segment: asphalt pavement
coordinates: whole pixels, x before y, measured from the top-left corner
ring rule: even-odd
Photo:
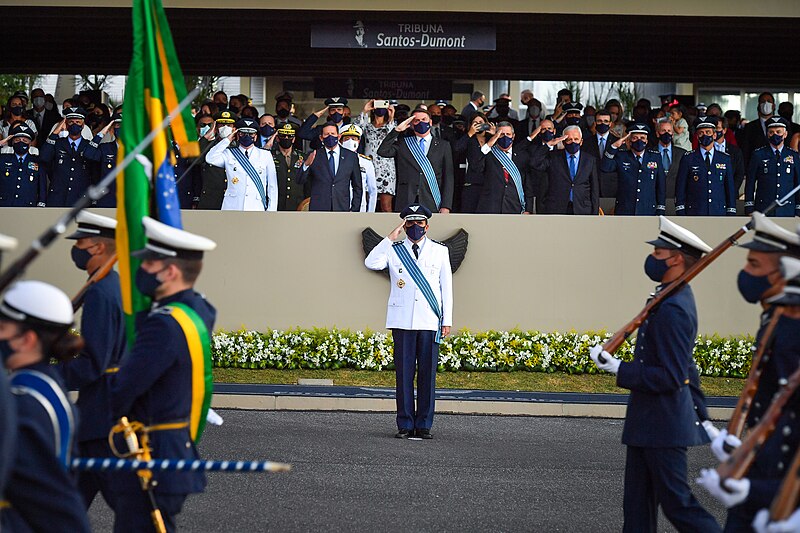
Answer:
[[[195,532],[409,532],[612,532],[621,530],[624,448],[620,443],[622,420],[590,418],[436,415],[433,430],[434,440],[417,441],[394,439],[394,414],[380,413],[221,410],[225,423],[220,427],[208,427],[201,446],[202,458],[272,460],[292,463],[293,471],[280,474],[211,474],[205,494],[190,496],[178,521],[179,530]],[[90,511],[94,531],[112,531],[112,513],[98,497]],[[690,449],[689,462],[692,479],[700,468],[716,464],[708,447]],[[721,521],[725,510],[699,490],[694,491],[701,501]],[[659,531],[674,531],[662,515]]]

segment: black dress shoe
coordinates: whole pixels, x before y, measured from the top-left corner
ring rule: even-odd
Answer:
[[[406,429],[401,429],[396,433],[395,437],[401,439],[405,439],[410,437],[414,435],[413,434],[412,430]]]
[[[433,437],[429,429],[417,429],[416,432],[416,436],[426,440],[432,439]]]

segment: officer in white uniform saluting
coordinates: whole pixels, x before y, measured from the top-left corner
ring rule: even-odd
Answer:
[[[411,204],[400,213],[403,223],[396,228],[371,251],[365,260],[366,267],[373,270],[389,269],[391,284],[386,325],[391,330],[394,343],[394,361],[396,372],[397,438],[419,437],[430,440],[434,411],[435,378],[441,337],[449,334],[452,323],[452,275],[448,247],[426,237],[431,210],[418,204]],[[414,395],[414,378],[417,372],[417,402],[415,408]],[[405,241],[394,242],[404,230],[408,237]]]
[[[258,132],[258,122],[249,118],[242,118],[236,122],[233,132],[213,147],[207,154],[205,159],[208,164],[225,169],[228,182],[222,204],[221,210],[256,211],[276,211],[278,203],[277,175],[272,154],[268,151],[259,149],[254,145]],[[238,142],[238,146],[229,146],[235,138]]]

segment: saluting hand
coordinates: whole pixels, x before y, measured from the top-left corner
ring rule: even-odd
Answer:
[[[567,135],[562,135],[562,136],[555,138],[550,141],[549,140],[546,144],[551,147],[555,147],[557,145],[561,142],[567,139]]]
[[[413,115],[412,115],[401,123],[395,128],[397,132],[402,132],[406,130],[410,125],[414,118]]]
[[[5,138],[1,140],[0,141],[0,146],[4,146],[7,145],[8,141],[14,136],[10,135]]]
[[[208,140],[211,141],[215,138],[214,137],[216,130],[216,119],[209,129],[204,135],[203,137]]]
[[[311,153],[306,156],[304,163],[305,166],[310,167],[314,161],[316,156],[316,150],[312,150]]]
[[[631,134],[627,133],[626,135],[613,143],[612,145],[615,149],[619,149],[625,141],[629,138]]]
[[[394,241],[398,239],[402,234],[404,230],[404,226],[405,222],[401,222],[387,237],[391,240]]]
[[[64,118],[58,125],[56,128],[53,132],[53,134],[58,134],[66,129],[66,118]]]
[[[114,121],[110,122],[100,130],[100,134],[104,135],[113,127]]]
[[[326,106],[326,107],[318,111],[314,112],[314,115],[318,117],[319,118],[321,118],[323,115],[328,114],[329,108],[329,106]]]
[[[237,128],[232,128],[232,132],[227,137],[229,141],[233,141],[235,137],[238,130]]]

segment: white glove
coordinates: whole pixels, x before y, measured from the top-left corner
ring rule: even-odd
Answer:
[[[727,433],[727,429],[722,429],[717,436],[713,438],[711,445],[711,450],[720,462],[724,462],[730,457],[730,453],[726,452],[724,448],[726,444],[732,448],[737,448],[741,443],[740,439]]]
[[[756,514],[752,527],[758,533],[800,533],[800,510],[796,511],[785,521],[769,522],[769,509],[763,509]]]
[[[702,469],[700,477],[696,479],[696,482],[704,487],[713,496],[724,505],[728,508],[735,506],[745,501],[749,493],[750,485],[749,479],[745,478],[739,480],[730,478],[724,481],[725,489],[720,485],[720,479],[718,473],[713,469]]]
[[[616,358],[607,352],[603,350],[602,345],[595,345],[590,350],[590,357],[599,369],[617,375],[621,360]],[[606,362],[602,362],[598,359],[601,353],[605,361]]]
[[[713,424],[710,420],[706,420],[702,422],[702,426],[706,432],[710,440],[714,440],[718,436],[720,432]]]
[[[221,416],[217,412],[210,408],[208,409],[207,416],[207,423],[214,425],[219,426],[223,424],[223,420]]]

